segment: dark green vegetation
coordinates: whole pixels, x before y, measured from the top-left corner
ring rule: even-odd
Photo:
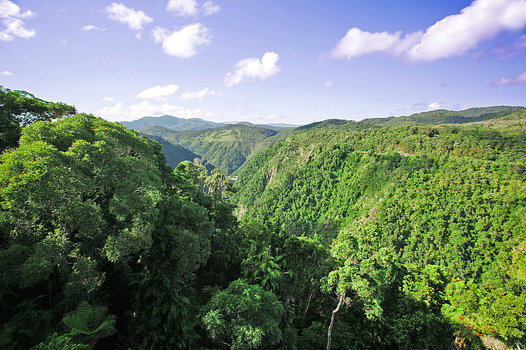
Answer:
[[[20,137],[21,129],[23,126],[28,125],[37,121],[49,120],[76,113],[75,108],[62,103],[55,103],[36,98],[30,93],[23,91],[12,91],[0,86],[0,152],[8,148],[16,146]]]
[[[23,95],[16,105],[2,104],[2,112],[19,133],[1,146],[6,149],[0,159],[0,349],[325,349],[329,339],[331,349],[427,349],[524,347],[526,327],[526,214],[525,203],[526,110],[496,108],[492,117],[470,119],[468,124],[379,126],[366,122],[328,121],[286,133],[240,125],[193,133],[184,142],[222,140],[225,155],[247,142],[249,158],[239,170],[235,185],[223,174],[183,160],[175,169],[169,167],[158,143],[120,125],[83,114],[47,122],[57,106],[24,93],[2,89],[4,100]],[[27,108],[37,102],[42,104],[38,111]],[[73,111],[72,107],[61,105],[62,111]],[[27,122],[20,122],[20,107]],[[239,219],[232,215],[236,204]]]

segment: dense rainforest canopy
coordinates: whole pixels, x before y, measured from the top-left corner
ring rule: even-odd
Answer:
[[[1,128],[0,187],[0,349],[326,349],[387,349],[467,349],[524,347],[526,340],[526,218],[525,200],[526,110],[506,107],[452,114],[448,111],[432,114],[428,123],[424,114],[407,119],[391,118],[354,123],[335,120],[281,132],[242,126],[179,134],[182,141],[211,152],[218,165],[239,177],[234,184],[225,174],[185,160],[171,169],[158,143],[133,131],[90,115],[76,114],[74,107],[38,99],[28,93],[1,88],[0,116],[10,128]],[[232,159],[221,160],[221,149],[205,145],[220,140],[234,153],[244,149],[243,160],[232,168]]]

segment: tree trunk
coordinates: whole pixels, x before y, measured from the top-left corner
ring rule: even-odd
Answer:
[[[332,329],[334,324],[334,321],[336,313],[340,310],[342,304],[345,296],[345,292],[342,292],[339,297],[338,305],[337,306],[332,312],[330,324],[328,329],[327,346],[326,350],[330,350],[331,344]]]
[[[312,289],[309,294],[308,301],[303,313],[303,321],[305,321],[306,315],[310,305],[313,295],[314,291]]]

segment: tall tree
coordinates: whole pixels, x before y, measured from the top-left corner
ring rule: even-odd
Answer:
[[[50,120],[77,113],[75,107],[60,103],[46,101],[38,98],[28,92],[16,90],[11,90],[0,86],[0,152],[7,148],[16,147],[19,138],[21,134],[21,128],[37,121]]]

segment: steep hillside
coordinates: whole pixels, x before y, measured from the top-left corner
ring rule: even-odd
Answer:
[[[145,117],[129,122],[121,122],[121,124],[127,128],[133,129],[137,131],[153,125],[167,128],[174,131],[195,130],[217,128],[223,126],[224,124],[208,121],[197,118],[192,118],[188,119],[175,117],[174,116],[164,115],[165,116],[153,117]]]
[[[158,136],[149,136],[160,144],[167,163],[170,167],[175,168],[181,162],[186,160],[192,162],[196,161],[205,165],[209,171],[213,170],[213,166],[208,163],[200,156],[194,153],[179,145],[175,145]]]
[[[160,136],[170,143],[180,145],[193,152],[201,156],[215,167],[220,169],[225,173],[230,174],[245,162],[247,158],[263,141],[278,134],[277,131],[260,127],[241,125],[228,125],[220,128],[194,131],[178,132],[169,132],[166,128],[152,127],[141,130],[142,133],[152,136]]]
[[[244,220],[275,223],[289,234],[312,236],[318,234],[333,242],[333,255],[346,265],[350,254],[358,254],[350,263],[377,255],[370,250],[383,254],[382,261],[394,261],[409,272],[405,293],[412,298],[434,305],[449,322],[472,331],[506,340],[524,336],[526,329],[526,205],[526,114],[523,108],[500,118],[465,125],[372,127],[368,128],[351,124],[312,128],[294,134],[248,161],[238,172],[237,189],[238,215]],[[418,284],[430,278],[425,271],[432,268],[436,285],[425,291]],[[334,273],[340,279],[344,269]],[[345,284],[350,289],[358,287]]]

